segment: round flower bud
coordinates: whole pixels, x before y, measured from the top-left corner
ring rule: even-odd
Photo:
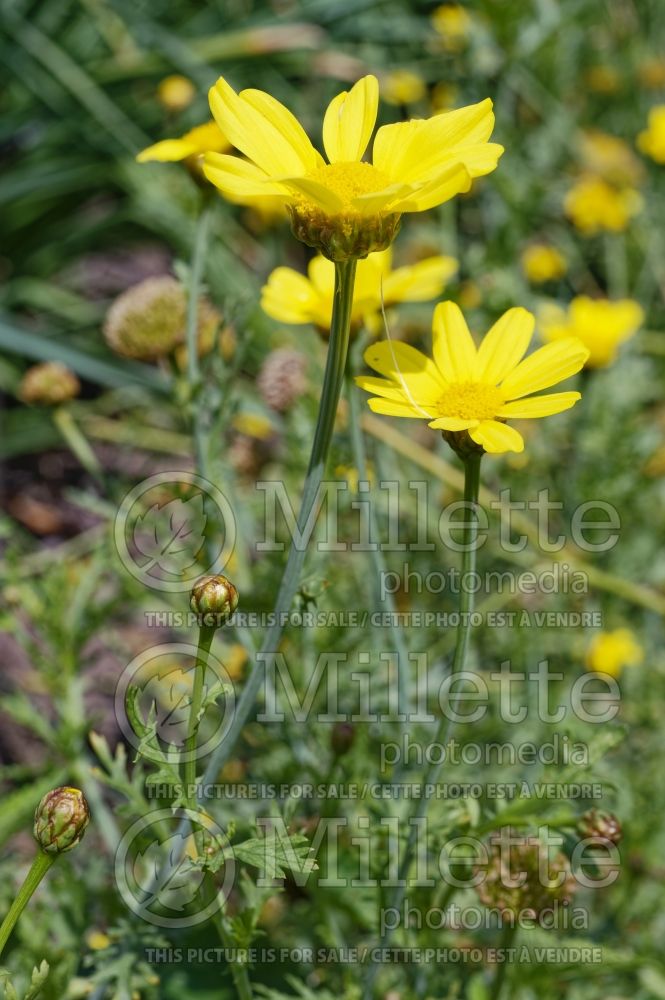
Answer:
[[[232,616],[238,606],[239,598],[238,592],[234,585],[223,575],[204,576],[194,584],[191,592],[190,605],[192,611],[199,616],[200,624],[210,627],[220,627]]]
[[[33,831],[36,839],[43,851],[49,854],[60,854],[70,850],[78,845],[88,824],[90,817],[89,807],[83,794],[79,789],[71,787],[58,787],[46,793],[36,808]]]
[[[258,390],[268,406],[278,412],[286,413],[304,393],[307,387],[306,372],[306,359],[300,352],[287,348],[281,348],[271,352],[264,361],[257,379]]]
[[[583,814],[578,824],[578,831],[582,837],[602,840],[616,845],[622,840],[622,828],[618,819],[611,813],[596,809],[592,809]]]
[[[160,81],[157,88],[157,97],[160,102],[168,111],[177,112],[185,109],[191,104],[196,96],[196,89],[192,81],[181,75],[175,74],[167,77]]]
[[[575,889],[575,883],[567,856],[559,852],[549,854],[546,846],[538,837],[517,835],[514,830],[504,829],[490,837],[488,852],[488,862],[476,871],[483,877],[475,889],[482,903],[491,908],[497,908],[507,922],[513,922],[518,918],[536,920],[541,913],[556,906],[567,906]]]
[[[76,375],[60,362],[53,361],[39,364],[28,369],[24,375],[19,386],[18,395],[25,403],[48,405],[58,405],[75,398],[80,392],[80,382]]]
[[[353,745],[355,738],[355,728],[351,722],[336,722],[332,729],[331,736],[331,746],[335,756],[342,756],[348,752]]]
[[[123,292],[113,303],[107,314],[104,326],[104,335],[110,347],[118,354],[139,360],[152,361],[169,354],[185,341],[186,334],[187,297],[185,287],[169,274],[146,279]],[[210,344],[221,317],[208,300],[203,298],[199,300],[197,342],[206,346]]]

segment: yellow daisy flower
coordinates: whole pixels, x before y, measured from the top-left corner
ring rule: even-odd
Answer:
[[[180,137],[176,138],[163,140],[152,145],[141,151],[136,158],[137,162],[142,163],[150,161],[167,162],[177,162],[198,157],[209,151],[224,152],[230,149],[231,145],[224,136],[215,122],[211,121],[195,127]]]
[[[376,123],[379,95],[378,80],[368,75],[332,100],[323,119],[323,143],[329,162],[315,149],[297,119],[279,102],[267,93],[251,89],[236,93],[223,77],[210,89],[210,106],[216,121],[229,142],[246,156],[246,160],[220,153],[207,153],[204,162],[204,174],[229,200],[248,203],[265,194],[280,197],[289,210],[295,236],[333,260],[361,258],[371,252],[387,248],[395,237],[402,212],[423,212],[470,188],[472,178],[494,171],[503,147],[488,142],[495,121],[490,100],[425,120],[413,120],[380,127],[375,137],[372,163],[362,161]]]
[[[665,164],[665,105],[658,105],[650,109],[648,117],[648,127],[638,135],[637,142],[638,149],[659,164]]]
[[[435,30],[440,35],[445,49],[453,52],[458,51],[464,47],[472,28],[472,19],[467,9],[459,4],[451,3],[441,5],[435,9],[431,17],[431,23]]]
[[[605,673],[616,678],[626,666],[638,665],[643,661],[644,651],[633,632],[626,628],[620,628],[615,630],[599,633],[592,641],[587,651],[586,658],[587,670]]]
[[[612,184],[634,186],[642,181],[644,174],[644,167],[629,145],[620,138],[596,129],[587,129],[579,132],[579,149],[586,172],[600,176]]]
[[[415,103],[422,99],[427,93],[427,89],[424,79],[420,74],[404,69],[398,69],[385,75],[382,79],[382,88],[383,98],[388,104],[401,105]]]
[[[539,319],[543,339],[552,342],[565,338],[575,337],[585,345],[589,352],[587,367],[606,367],[615,361],[620,345],[636,334],[644,318],[643,310],[637,302],[629,299],[613,301],[579,296],[572,300],[567,311],[555,304],[549,304],[542,309]]]
[[[372,254],[358,263],[351,316],[351,325],[364,325],[373,330],[377,316],[381,311],[381,300],[386,305],[402,302],[425,301],[439,297],[447,279],[457,271],[457,261],[450,257],[436,256],[425,259],[415,264],[391,270],[392,252],[390,248],[381,252]],[[298,324],[312,323],[327,333],[330,328],[333,305],[335,274],[334,263],[318,255],[309,264],[307,277],[289,267],[279,267],[272,272],[262,291],[261,306],[267,314],[280,322]]]
[[[566,194],[564,205],[566,214],[580,231],[587,235],[593,235],[603,230],[618,232],[626,229],[632,217],[642,209],[643,201],[639,193],[631,188],[618,188],[610,184],[603,178],[591,175],[583,175]]]
[[[557,280],[564,276],[567,270],[567,262],[565,257],[557,248],[544,244],[532,244],[523,251],[521,261],[525,275],[532,283],[537,284]]]
[[[355,380],[360,387],[376,394],[367,401],[374,412],[428,420],[430,428],[441,429],[454,450],[472,447],[491,453],[523,450],[524,442],[520,433],[504,422],[511,418],[539,418],[571,408],[580,397],[580,393],[573,391],[536,396],[530,395],[560,382],[579,371],[589,353],[580,341],[571,337],[543,347],[524,358],[534,330],[534,315],[519,307],[510,309],[495,323],[477,349],[459,307],[449,300],[436,306],[433,318],[433,359],[403,342],[384,341],[370,346],[364,356],[367,364],[385,378],[362,376]]]

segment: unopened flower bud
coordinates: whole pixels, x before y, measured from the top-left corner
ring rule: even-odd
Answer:
[[[79,789],[71,787],[57,787],[44,795],[35,812],[33,832],[36,839],[43,851],[49,854],[60,854],[70,850],[78,845],[88,824],[90,817],[89,807],[83,794]]]
[[[18,392],[19,398],[29,404],[56,405],[61,404],[78,396],[81,387],[78,377],[63,364],[55,361],[50,361],[33,366],[27,370],[21,381]]]
[[[237,607],[239,599],[238,591],[228,578],[222,575],[201,577],[194,585],[192,589],[190,603],[191,610],[198,615],[201,624],[210,627],[220,627],[232,616]]]
[[[578,824],[578,831],[582,837],[603,840],[616,845],[622,838],[622,828],[618,819],[611,813],[596,809],[592,809],[583,814]]]
[[[331,746],[335,756],[341,756],[347,753],[351,748],[355,739],[355,727],[349,722],[338,722],[333,726],[331,734]]]

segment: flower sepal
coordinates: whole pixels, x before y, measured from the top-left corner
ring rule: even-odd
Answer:
[[[381,214],[362,216],[351,214],[329,215],[321,211],[314,211],[309,206],[304,210],[298,204],[288,206],[292,232],[297,239],[320,252],[325,257],[334,262],[364,259],[371,253],[385,250],[391,245],[399,231],[402,216],[397,213]]]

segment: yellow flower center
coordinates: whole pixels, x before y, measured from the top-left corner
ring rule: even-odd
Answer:
[[[353,198],[363,195],[378,192],[390,186],[391,182],[385,174],[369,163],[361,162],[339,162],[320,167],[308,175],[312,179],[323,185],[339,197],[344,203],[344,211],[353,211],[351,202]]]
[[[498,388],[488,384],[477,382],[450,383],[436,402],[436,410],[438,415],[442,417],[455,417],[466,420],[477,420],[492,419],[505,402],[502,394]]]

